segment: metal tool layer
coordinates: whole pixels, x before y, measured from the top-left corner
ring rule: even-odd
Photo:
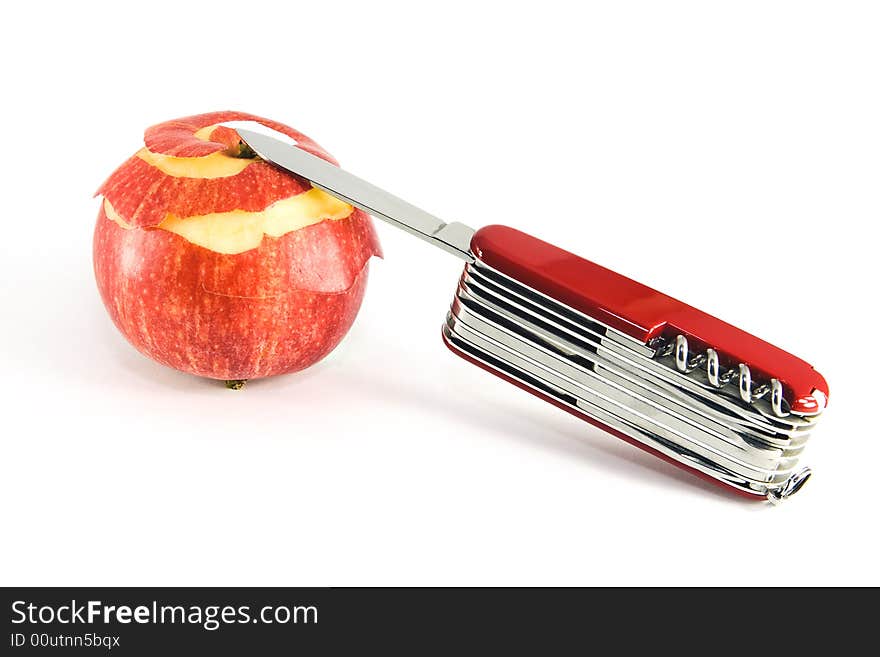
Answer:
[[[795,471],[797,460],[812,427],[812,418],[777,417],[762,398],[748,401],[699,380],[694,372],[682,372],[657,351],[502,275],[477,260],[465,268],[444,329],[446,343],[470,357],[659,452],[738,489],[776,501],[799,489],[809,471]]]

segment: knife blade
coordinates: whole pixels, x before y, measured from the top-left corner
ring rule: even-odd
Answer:
[[[475,230],[458,222],[447,223],[433,215],[338,167],[304,150],[269,136],[234,125],[235,129],[243,141],[264,160],[284,170],[307,179],[316,187],[358,208],[438,247],[468,262],[474,262],[474,257],[470,251],[470,242]]]

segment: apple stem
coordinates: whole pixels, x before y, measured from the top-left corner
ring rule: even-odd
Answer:
[[[240,380],[226,380],[225,383],[226,388],[232,390],[238,390],[242,389],[247,381],[247,379],[242,379]]]
[[[257,153],[248,145],[244,141],[239,141],[238,149],[238,153],[234,155],[234,157],[244,159],[253,159],[257,157]]]

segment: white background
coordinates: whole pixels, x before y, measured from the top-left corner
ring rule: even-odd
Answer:
[[[254,2],[62,4],[4,9],[2,144],[3,213],[0,259],[2,453],[0,463],[0,584],[340,585],[345,584],[879,584],[877,516],[880,437],[876,430],[877,225],[880,218],[880,26],[876,4],[867,2],[479,3]],[[91,194],[115,167],[138,148],[146,125],[218,108],[246,110],[290,124],[319,141],[349,169],[446,218],[478,226],[498,222],[520,227],[728,320],[814,363],[831,384],[831,404],[803,458],[816,473],[804,491],[780,508],[741,500],[667,465],[455,358],[442,345],[439,330],[461,269],[458,261],[382,224],[385,261],[374,261],[365,304],[348,338],[326,361],[301,374],[250,383],[241,393],[155,365],[132,349],[112,326],[98,297],[91,272],[91,236],[98,203]]]

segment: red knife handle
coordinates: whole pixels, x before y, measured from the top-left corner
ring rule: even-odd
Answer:
[[[471,240],[471,250],[479,261],[507,276],[646,344],[652,339],[661,335],[682,334],[696,348],[712,348],[718,351],[726,367],[747,364],[752,372],[768,380],[774,377],[784,385],[786,399],[795,413],[814,414],[822,411],[828,396],[828,387],[823,377],[808,363],[752,335],[695,308],[617,273],[513,228],[493,224],[477,231]]]

